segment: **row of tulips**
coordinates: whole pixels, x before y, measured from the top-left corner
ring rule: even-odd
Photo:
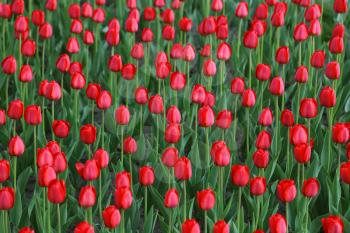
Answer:
[[[88,1],[58,0],[35,1],[14,0],[0,4],[2,61],[1,66],[3,77],[0,83],[0,188],[1,232],[75,232],[180,232],[185,233],[208,232],[251,232],[258,233],[315,232],[336,233],[349,232],[348,216],[350,172],[350,120],[347,114],[350,110],[347,59],[347,0],[334,0],[329,3],[308,0],[240,2],[228,0],[174,0],[170,2],[163,0]]]

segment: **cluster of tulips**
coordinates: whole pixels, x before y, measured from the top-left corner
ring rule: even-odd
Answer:
[[[349,210],[350,158],[350,100],[348,76],[349,51],[347,46],[349,21],[347,0],[280,0],[239,1],[227,0],[95,0],[89,1],[59,0],[5,0],[0,3],[1,78],[0,78],[0,233],[69,232],[79,233],[114,232],[249,233],[265,233],[312,232],[337,233],[350,232]]]

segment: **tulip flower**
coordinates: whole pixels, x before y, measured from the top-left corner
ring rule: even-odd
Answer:
[[[119,226],[121,219],[120,211],[113,205],[109,205],[111,206],[106,207],[102,214],[104,223],[107,228],[113,229]]]
[[[180,232],[185,233],[200,233],[200,227],[196,220],[194,219],[187,219],[189,220],[185,220],[182,225],[182,231]]]
[[[302,190],[302,194],[306,197],[311,198],[316,196],[319,192],[320,185],[318,180],[315,178],[309,178],[303,182]]]
[[[343,233],[344,229],[344,224],[342,219],[338,216],[329,216],[321,219],[322,223],[322,227],[324,232],[327,233],[336,232]]]
[[[288,223],[284,216],[282,216],[282,215],[278,213],[273,215],[269,218],[269,228],[271,233],[284,233],[288,232],[287,227],[288,229]]]

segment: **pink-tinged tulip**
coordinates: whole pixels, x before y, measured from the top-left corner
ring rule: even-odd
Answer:
[[[306,197],[310,198],[314,197],[318,194],[320,187],[320,185],[317,179],[315,178],[309,178],[303,182],[302,190],[302,194]]]
[[[231,180],[234,185],[241,187],[243,187],[247,185],[249,181],[250,171],[249,172],[249,167],[244,165],[233,165],[231,169]]]
[[[271,75],[271,69],[269,65],[265,64],[259,64],[256,66],[256,70],[255,75],[257,79],[261,81],[265,81],[269,80],[269,79]]]
[[[213,125],[215,121],[215,114],[211,107],[207,106],[202,106],[198,111],[198,122],[199,126],[204,127],[209,127]]]
[[[193,103],[202,104],[204,103],[206,96],[206,92],[205,87],[199,84],[197,84],[193,86],[191,97],[191,100]]]
[[[287,231],[287,222],[285,218],[285,217],[278,213],[273,215],[269,218],[269,228],[271,233],[286,233]]]
[[[117,172],[115,180],[116,188],[116,189],[121,188],[130,188],[131,186],[131,180],[130,173],[125,171],[123,171],[118,173]]]
[[[300,42],[305,41],[308,37],[308,29],[306,24],[305,23],[301,23],[297,25],[296,25],[294,29],[294,32],[293,37],[295,41]]]
[[[148,107],[149,111],[154,114],[160,114],[164,111],[163,100],[161,96],[157,94],[153,96],[149,99]]]
[[[70,67],[70,62],[71,64],[70,58],[68,54],[63,54],[57,59],[56,64],[56,66],[59,71],[63,73],[68,71]]]
[[[102,90],[96,100],[96,104],[99,109],[103,110],[107,110],[112,104],[112,97],[109,91],[103,90],[103,92]]]
[[[255,90],[249,89],[245,89],[242,94],[242,106],[250,108],[254,106],[256,101],[256,95],[254,91]]]
[[[210,59],[207,59],[209,60],[204,61],[203,66],[203,71],[204,75],[208,77],[212,77],[216,75],[216,71],[217,71],[216,65],[214,61]]]
[[[202,210],[207,211],[213,208],[215,204],[216,199],[215,198],[215,194],[213,190],[211,189],[207,189],[197,192],[197,201],[198,205]]]
[[[8,144],[8,152],[10,156],[20,157],[24,153],[25,149],[25,146],[23,141],[20,136],[15,136],[11,138]]]
[[[33,57],[35,55],[36,51],[36,42],[32,40],[28,39],[24,41],[23,42],[21,46],[21,54],[24,56],[29,57]]]
[[[229,233],[230,231],[229,223],[228,225],[224,220],[221,220],[217,221],[214,225],[213,229],[213,233]]]
[[[129,155],[133,154],[137,152],[137,143],[135,139],[133,137],[129,136],[125,138],[123,143],[124,145],[124,153],[129,154]]]
[[[13,208],[14,207],[15,199],[15,193],[13,188],[9,187],[5,187],[0,189],[0,210],[8,210]]]
[[[94,153],[93,158],[93,159],[97,161],[97,163],[100,168],[104,168],[108,167],[109,160],[109,156],[108,152],[103,149],[99,148],[101,149],[99,149]]]
[[[153,168],[149,166],[144,166],[139,169],[139,180],[140,184],[144,186],[148,186],[153,185],[153,184],[155,180],[155,176]]]
[[[113,55],[109,58],[108,64],[108,68],[113,72],[117,72],[121,71],[124,66],[123,67],[122,58],[119,54],[115,54]],[[126,72],[126,71],[127,70],[123,71]]]
[[[275,58],[276,62],[278,62],[280,64],[288,64],[290,59],[290,56],[289,47],[285,46],[281,46],[283,47],[279,47],[276,53]]]
[[[266,168],[268,166],[269,160],[269,152],[267,150],[259,149],[253,153],[253,159],[254,165],[258,168]]]
[[[307,144],[308,142],[308,132],[307,128],[303,125],[299,124],[297,124],[290,128],[289,138],[290,136],[290,143],[296,146],[296,145]]]
[[[181,126],[179,124],[175,123],[171,123],[169,124],[168,124],[165,130],[164,136],[164,140],[168,143],[170,144],[174,144],[178,142],[181,138]]]
[[[234,94],[239,94],[239,95],[243,94],[244,90],[245,90],[245,86],[244,79],[240,77],[236,77],[232,79],[231,84],[231,93]]]
[[[322,223],[322,226],[324,233],[343,233],[344,229],[344,224],[342,218],[338,216],[330,216],[321,219]]]
[[[250,180],[250,193],[255,196],[263,195],[265,193],[266,189],[266,178],[264,177],[255,177]]]
[[[270,126],[272,124],[273,120],[273,115],[271,110],[269,109],[271,108],[264,108],[260,114],[258,120],[258,124],[264,126]]]
[[[82,89],[84,88],[86,83],[86,79],[84,75],[80,72],[74,72],[71,77],[71,82],[70,84],[73,89],[78,90]]]
[[[31,67],[29,66],[31,65],[23,65],[20,70],[20,72],[18,76],[18,80],[22,82],[26,82],[27,83],[32,81],[33,77],[33,72]]]
[[[143,105],[147,103],[148,101],[148,92],[147,88],[143,87],[139,87],[135,89],[135,93],[134,94],[135,98],[135,102],[138,104]]]
[[[48,166],[52,166],[53,164],[53,158],[52,154],[48,148],[38,148],[36,154],[37,159],[37,163],[36,163],[38,167]]]
[[[164,202],[165,207],[170,208],[174,208],[178,206],[179,202],[179,195],[177,190],[173,188],[168,190],[165,195]]]
[[[16,60],[13,56],[9,56],[5,58],[4,58],[1,63],[2,68],[2,72],[5,74],[11,75],[15,73],[17,68],[17,64]]]
[[[85,164],[81,163],[77,163],[76,162],[75,167],[79,175],[86,181],[91,181],[95,180],[99,177],[100,173],[100,166],[99,168],[98,163],[95,159],[91,159],[86,161]]]
[[[162,158],[161,159],[163,164],[169,168],[174,167],[176,162],[177,162],[179,155],[179,154],[178,150],[174,147],[167,147],[162,154]]]
[[[98,84],[93,83],[89,83],[86,89],[86,94],[88,98],[92,100],[96,100],[97,98],[100,94],[101,90],[101,86]]]
[[[175,177],[180,180],[189,180],[192,176],[192,170],[191,161],[186,157],[180,157],[176,162],[174,168],[175,173]]]
[[[103,220],[106,227],[112,229],[113,229],[119,226],[121,219],[121,215],[119,210],[113,205],[109,205],[111,206],[106,207],[102,213]]]
[[[49,166],[42,166],[44,167],[40,167],[38,173],[38,182],[39,186],[44,187],[48,187],[51,181],[55,180],[57,176],[56,177],[56,173],[53,167]]]
[[[258,149],[265,149],[265,150],[270,148],[271,144],[271,136],[269,132],[265,130],[263,130],[258,134],[255,145]]]
[[[317,50],[319,51],[315,51],[312,55],[310,61],[311,66],[315,68],[323,68],[325,61],[326,54],[325,53],[323,50]]]
[[[24,117],[24,118],[27,124],[32,125],[37,125],[41,124],[42,120],[41,110],[40,106],[34,105],[30,105],[32,106],[28,106],[25,108]]]
[[[131,192],[130,188],[117,188],[115,191],[114,199],[116,207],[125,210],[131,207],[133,200],[132,192]]]
[[[217,59],[226,61],[229,60],[232,54],[232,50],[229,44],[225,42],[221,42],[218,46],[217,53]]]
[[[235,8],[235,13],[236,17],[241,18],[245,18],[247,17],[249,12],[248,11],[248,3],[246,2],[239,2],[237,5],[236,10]]]
[[[223,110],[218,113],[218,114],[215,121],[216,126],[217,126],[223,129],[227,129],[231,127],[230,126],[232,121],[232,113],[228,110]]]
[[[79,205],[84,208],[89,208],[94,206],[96,202],[96,191],[94,187],[92,186],[84,186],[86,187],[82,187],[82,188],[80,191],[78,199]]]

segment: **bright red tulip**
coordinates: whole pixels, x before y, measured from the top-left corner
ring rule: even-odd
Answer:
[[[133,200],[132,192],[131,192],[130,188],[126,187],[128,188],[117,188],[115,191],[114,200],[117,208],[121,208],[121,209],[125,210],[131,207]]]
[[[318,107],[316,99],[312,98],[306,98],[301,100],[299,112],[302,117],[307,118],[313,118],[317,116],[318,112]]]
[[[86,161],[85,164],[81,163],[77,163],[76,162],[75,167],[79,175],[86,181],[91,181],[95,180],[99,177],[100,173],[100,166],[99,168],[98,163],[95,159],[91,159]]]
[[[94,229],[95,228],[88,223],[89,222],[84,221],[76,225],[74,229],[74,233],[95,233]]]
[[[4,159],[0,159],[0,183],[2,183],[6,181],[10,176],[10,165],[9,161]]]
[[[16,73],[17,65],[16,59],[12,56],[8,56],[2,60],[1,64],[2,68],[2,72],[5,74],[11,75],[15,73]]]
[[[15,193],[13,188],[9,187],[3,187],[5,188],[0,188],[0,210],[8,210],[13,208],[14,207],[15,199]]]
[[[137,143],[135,139],[130,136],[129,136],[125,138],[123,143],[124,145],[124,152],[127,154],[131,154],[129,155],[136,153],[137,149]]]
[[[156,114],[160,114],[164,111],[163,100],[161,96],[157,94],[152,96],[151,96],[148,103],[148,108],[151,113]]]
[[[310,178],[306,180],[304,180],[302,188],[302,194],[306,197],[310,198],[314,197],[318,194],[320,186],[320,185],[317,179],[315,178]]]
[[[286,233],[287,231],[287,222],[285,218],[285,217],[278,213],[273,215],[269,218],[269,228],[271,233]]]
[[[178,150],[174,147],[167,147],[162,154],[162,163],[169,168],[174,167],[176,162],[177,162],[179,154]]]
[[[303,163],[301,164],[308,163],[310,161],[312,149],[310,145],[306,144],[302,144],[298,145],[295,145],[293,150],[295,159],[299,163]]]
[[[84,208],[89,208],[94,206],[96,202],[96,191],[94,187],[92,186],[84,186],[80,191],[80,193],[78,199],[79,205]]]
[[[234,185],[241,187],[243,187],[247,185],[249,181],[250,171],[249,172],[249,167],[245,165],[233,165],[231,169],[231,180]]]
[[[335,123],[337,124],[333,125],[332,132],[332,137],[333,141],[340,144],[344,144],[349,140],[350,136],[349,130],[344,123]]]
[[[106,168],[108,166],[109,160],[109,156],[108,152],[103,149],[99,148],[101,149],[99,149],[94,153],[93,158],[97,162],[98,166],[98,167],[102,168]]]
[[[320,91],[319,97],[320,103],[320,104],[325,107],[328,108],[334,107],[336,104],[336,94],[334,90],[331,87],[327,86]]]
[[[253,156],[253,160],[254,164],[257,168],[266,168],[268,166],[269,160],[269,152],[267,150],[259,149],[258,150],[254,152]]]
[[[20,136],[15,136],[11,138],[8,144],[8,152],[10,156],[20,157],[24,153],[25,149],[25,146],[23,141]]]
[[[106,207],[102,213],[103,220],[106,227],[112,229],[113,229],[119,226],[121,219],[121,215],[119,210],[113,205],[109,205],[111,206]]]
[[[250,193],[255,196],[263,195],[265,193],[266,189],[266,178],[262,177],[255,177],[250,180]]]
[[[48,190],[48,199],[51,203],[58,204],[62,203],[65,201],[66,197],[66,185],[64,181],[63,180],[55,179],[49,183]]]
[[[180,180],[189,180],[192,176],[192,168],[191,161],[186,157],[180,157],[176,162],[174,168],[175,173],[175,177]]]
[[[260,125],[266,126],[270,126],[272,124],[273,120],[273,115],[271,110],[269,109],[271,108],[264,108],[260,114],[259,116],[258,123]]]
[[[210,154],[216,166],[222,166],[220,167],[226,166],[230,164],[231,157],[229,148],[228,147],[225,143],[224,141],[218,141],[214,142],[211,149]]]
[[[245,87],[244,79],[240,77],[236,77],[232,79],[231,84],[231,93],[234,94],[243,94]]]
[[[107,90],[102,90],[96,100],[96,104],[99,109],[103,110],[107,110],[112,104],[112,97],[110,93],[111,92],[105,91]]]
[[[90,124],[85,124],[87,125],[83,125],[80,129],[80,140],[85,144],[93,144],[95,142],[96,138],[96,127]]]
[[[141,185],[145,186],[149,186],[153,184],[155,179],[155,176],[153,168],[149,166],[144,166],[139,169],[139,181]]]
[[[213,190],[211,189],[207,189],[197,192],[197,201],[198,205],[202,210],[207,211],[213,208],[215,204],[216,199],[215,198],[215,194]]]
[[[242,94],[242,106],[250,108],[254,106],[256,101],[256,95],[253,89],[245,89]]]
[[[283,202],[290,202],[294,200],[296,196],[297,192],[296,186],[295,185],[294,180],[288,179],[283,179],[285,180],[280,180],[277,186],[277,195],[279,199]]]
[[[178,206],[179,202],[179,195],[177,190],[173,188],[168,190],[165,195],[164,202],[165,207],[170,208],[174,208]]]
[[[14,120],[17,120],[21,119],[22,116],[24,111],[23,103],[22,101],[18,99],[10,102],[9,105],[7,112],[8,117]]]
[[[56,177],[56,173],[53,167],[49,166],[43,166],[39,168],[38,175],[38,182],[39,186],[44,187],[48,187],[51,181],[56,180],[57,176]]]
[[[322,225],[324,233],[343,233],[344,229],[344,224],[342,218],[338,216],[330,216],[321,219],[322,223]]]

